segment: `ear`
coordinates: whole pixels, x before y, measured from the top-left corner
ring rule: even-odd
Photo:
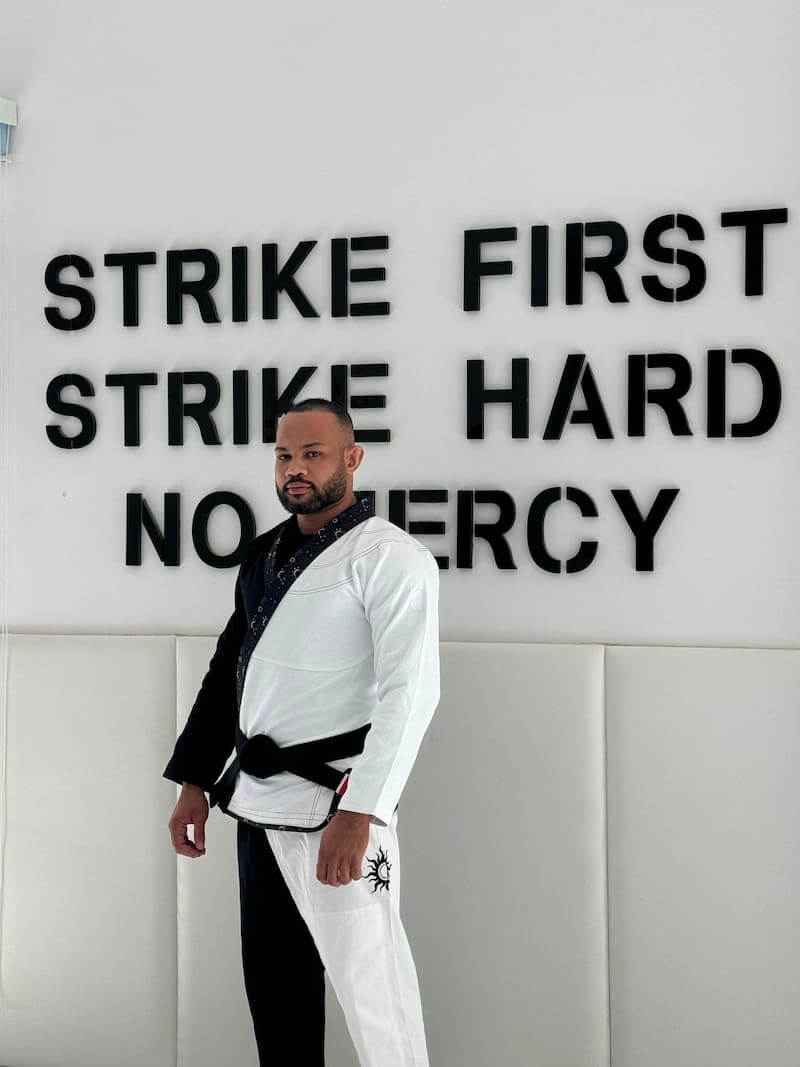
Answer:
[[[348,447],[345,463],[348,470],[352,472],[356,470],[362,461],[364,454],[364,450],[362,446],[358,445]]]

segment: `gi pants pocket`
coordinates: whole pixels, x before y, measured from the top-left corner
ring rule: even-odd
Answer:
[[[326,913],[339,913],[377,906],[388,901],[392,888],[392,866],[394,851],[393,835],[390,828],[370,823],[369,829],[369,842],[362,861],[361,878],[351,880],[349,884],[334,886],[321,883],[316,876],[316,858],[319,848],[319,841],[314,850],[314,872],[309,890],[315,910]]]

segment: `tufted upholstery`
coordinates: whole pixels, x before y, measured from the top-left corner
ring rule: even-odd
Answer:
[[[793,1067],[800,1059],[800,935],[796,919],[800,866],[796,837],[800,817],[800,651],[443,642],[442,699],[400,804],[398,830],[403,851],[402,910],[418,968],[432,1065],[457,1067]],[[196,861],[173,855],[166,826],[177,789],[160,776],[213,649],[213,638],[12,635],[10,643],[0,1015],[0,1066],[15,1067],[254,1067],[256,1056],[241,975],[234,823],[215,808],[208,823],[206,856]],[[329,1067],[357,1067],[334,996],[329,988]]]

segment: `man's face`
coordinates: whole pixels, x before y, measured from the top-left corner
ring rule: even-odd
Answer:
[[[281,418],[278,427],[275,466],[276,492],[285,509],[291,513],[304,514],[317,512],[343,499],[351,489],[353,464],[345,461],[349,450],[342,448],[336,417],[329,411],[289,412]],[[302,485],[302,491],[295,492],[290,488],[293,483]]]

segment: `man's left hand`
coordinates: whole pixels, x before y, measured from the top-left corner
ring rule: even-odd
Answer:
[[[323,832],[320,844],[316,875],[321,883],[333,886],[345,885],[362,876],[362,863],[369,841],[370,814],[347,811],[338,811]]]

